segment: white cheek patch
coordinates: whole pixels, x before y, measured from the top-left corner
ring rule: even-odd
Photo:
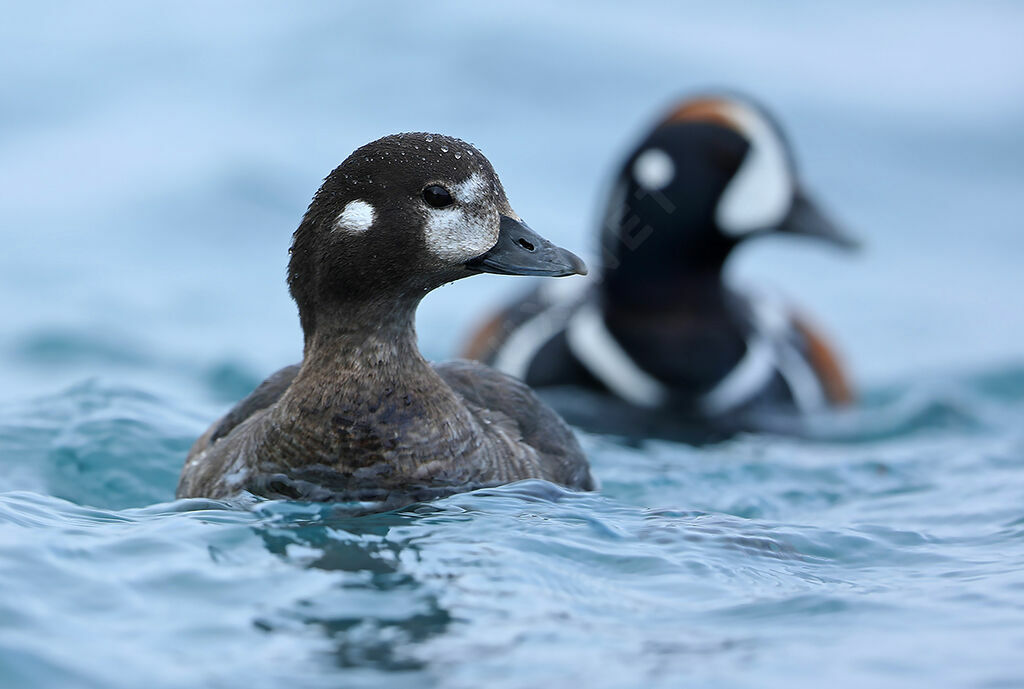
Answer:
[[[427,249],[435,256],[447,262],[462,262],[483,254],[497,243],[499,220],[497,210],[490,201],[491,189],[484,175],[478,172],[462,183],[449,189],[456,202],[447,208],[428,208],[424,230],[424,237]]]
[[[771,125],[762,115],[746,105],[730,102],[722,105],[723,114],[731,120],[749,141],[750,147],[739,168],[722,195],[716,209],[716,221],[723,231],[734,236],[740,236],[756,230],[772,227],[779,224],[790,210],[795,186],[784,143]]]
[[[675,165],[670,156],[661,149],[651,148],[643,152],[635,159],[632,169],[633,177],[640,186],[647,191],[656,191],[662,189],[669,185],[675,176]]]
[[[454,186],[451,190],[456,201],[466,204],[476,204],[485,202],[490,192],[490,185],[488,185],[485,176],[480,172],[476,172],[463,182]]]
[[[372,226],[376,215],[374,207],[370,204],[362,200],[353,200],[348,203],[337,217],[333,225],[333,230],[353,234],[360,234],[366,231]]]

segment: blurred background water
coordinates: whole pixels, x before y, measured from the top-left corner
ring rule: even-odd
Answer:
[[[356,686],[532,687],[737,686],[1024,686],[1024,382],[1021,202],[1024,177],[1024,6],[1009,2],[812,3],[522,3],[515,6],[228,3],[7,3],[0,29],[0,619],[0,687]],[[242,508],[204,501],[171,502],[186,448],[210,420],[274,369],[299,359],[302,338],[283,278],[290,236],[319,181],[356,146],[395,130],[441,131],[475,142],[497,167],[515,209],[540,233],[589,257],[601,191],[618,157],[672,98],[716,86],[757,96],[782,120],[812,193],[865,240],[868,249],[855,259],[785,239],[751,244],[730,267],[734,281],[776,285],[822,321],[841,345],[866,396],[859,410],[825,423],[814,441],[749,435],[707,448],[582,437],[604,490],[577,496],[534,481],[390,514],[352,519],[328,506],[257,502]],[[450,358],[471,321],[525,282],[487,275],[430,295],[418,316],[422,349],[432,359]]]

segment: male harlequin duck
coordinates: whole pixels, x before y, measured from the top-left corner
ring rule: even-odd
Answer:
[[[734,248],[745,239],[777,232],[821,238],[843,247],[856,246],[811,201],[798,182],[790,148],[776,123],[757,104],[735,97],[701,97],[682,102],[654,127],[624,161],[613,186],[601,227],[603,271],[575,290],[539,288],[503,310],[475,334],[463,354],[494,366],[536,387],[562,386],[598,392],[608,405],[593,419],[581,410],[579,395],[545,392],[545,396],[570,422],[615,433],[673,435],[673,429],[734,431],[779,426],[778,420],[798,420],[801,413],[849,403],[854,396],[832,349],[806,319],[785,305],[732,288],[723,282],[723,266]]]
[[[490,163],[472,146],[452,137],[415,133],[388,136],[359,148],[328,176],[313,199],[293,237],[288,280],[304,333],[303,362],[276,372],[197,440],[189,453],[177,489],[178,497],[226,498],[242,491],[273,498],[374,503],[386,507],[526,478],[544,479],[575,489],[593,489],[587,461],[571,430],[520,381],[475,362],[462,361],[431,365],[419,354],[414,326],[416,308],[426,293],[448,282],[484,272],[518,275],[564,276],[587,273],[581,259],[538,236],[515,214]]]

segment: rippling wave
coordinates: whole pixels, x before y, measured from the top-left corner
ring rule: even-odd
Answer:
[[[898,685],[905,678],[933,686],[968,683],[1007,687],[1020,680],[1024,583],[1024,369],[1006,368],[939,386],[927,382],[872,392],[860,410],[822,422],[814,438],[746,435],[701,448],[663,441],[632,443],[588,434],[582,438],[603,489],[591,494],[573,493],[541,481],[526,481],[376,515],[353,516],[343,507],[241,498],[237,501],[171,500],[182,457],[207,418],[139,390],[92,381],[28,403],[6,405],[0,416],[0,679],[2,686],[370,686],[521,687],[575,684],[588,687],[781,685],[799,675],[818,682],[865,676],[872,686]]]

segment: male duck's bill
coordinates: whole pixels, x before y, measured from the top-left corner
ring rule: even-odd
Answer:
[[[485,253],[467,262],[467,267],[480,272],[513,275],[544,276],[559,277],[573,275],[587,275],[587,268],[583,260],[571,252],[555,245],[537,234],[524,223],[508,216],[501,215],[499,233],[496,244]]]
[[[805,193],[798,189],[794,194],[792,204],[789,212],[779,228],[780,232],[806,236],[821,239],[848,250],[855,250],[861,248],[861,241],[849,234],[840,226],[823,212]]]

